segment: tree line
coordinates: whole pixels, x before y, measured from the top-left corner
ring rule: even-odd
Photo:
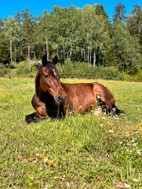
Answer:
[[[111,66],[118,68],[119,71],[131,74],[135,74],[141,70],[142,66],[142,10],[140,5],[135,5],[127,18],[124,4],[118,3],[115,7],[113,18],[111,22],[102,4],[87,5],[82,9],[72,6],[68,8],[63,8],[55,5],[49,15],[46,10],[36,18],[31,13],[27,7],[22,13],[17,12],[14,17],[10,16],[4,20],[0,19],[0,62],[8,62],[12,64],[23,60],[28,59],[30,70],[30,59],[41,59],[42,55],[47,53],[47,58],[51,59],[56,53],[62,63],[67,59],[73,61],[88,62],[88,64],[96,66],[102,66],[106,67]]]

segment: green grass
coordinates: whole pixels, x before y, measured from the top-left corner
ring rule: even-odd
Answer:
[[[116,105],[121,109],[125,111],[125,115],[117,119],[103,114],[96,117],[92,112],[81,115],[74,115],[68,114],[64,120],[53,120],[49,119],[36,124],[31,124],[27,125],[24,117],[34,111],[30,103],[34,92],[34,79],[0,79],[0,167],[0,189],[12,188],[17,189],[22,188],[42,188],[77,188],[81,189],[85,188],[106,188],[110,189],[117,188],[126,188],[130,186],[132,188],[142,188],[142,122],[141,118],[142,106],[142,83],[111,81],[98,80],[111,90],[115,96],[116,100]],[[69,82],[88,82],[88,80],[73,80],[69,79],[62,81]]]

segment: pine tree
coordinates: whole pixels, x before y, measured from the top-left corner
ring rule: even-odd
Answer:
[[[113,20],[116,21],[117,19],[122,22],[125,22],[126,17],[125,14],[126,14],[125,5],[121,4],[121,2],[119,2],[115,7],[115,12],[114,13]]]
[[[134,5],[134,8],[130,13],[127,19],[127,24],[130,32],[132,36],[134,36],[138,38],[140,46],[141,46],[141,54],[142,52],[142,10],[140,5]]]

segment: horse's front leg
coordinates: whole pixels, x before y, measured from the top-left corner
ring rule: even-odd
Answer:
[[[26,122],[29,123],[33,122],[36,123],[47,118],[45,117],[48,115],[46,109],[46,104],[40,101],[40,100],[37,96],[36,94],[35,94],[32,99],[31,104],[32,102],[32,105],[36,111],[36,112],[33,113],[26,116]]]

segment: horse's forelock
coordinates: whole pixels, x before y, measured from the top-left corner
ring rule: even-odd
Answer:
[[[55,76],[58,76],[59,75],[57,70],[55,64],[54,64],[50,62],[48,62],[48,64],[46,66],[47,69],[52,70]]]

